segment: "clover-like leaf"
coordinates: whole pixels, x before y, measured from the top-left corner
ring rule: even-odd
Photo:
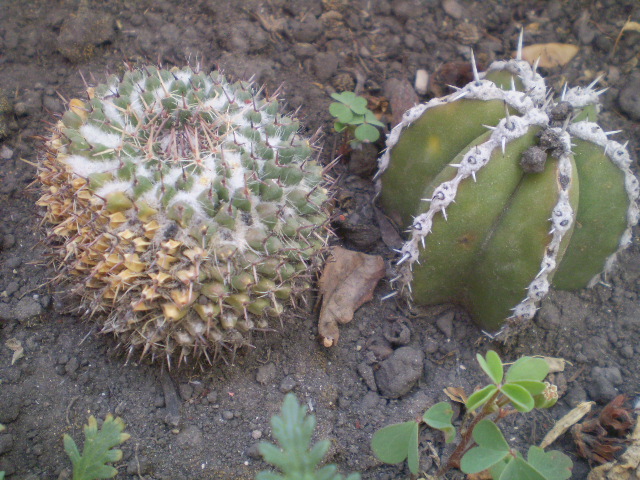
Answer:
[[[533,396],[538,395],[545,391],[546,386],[544,382],[537,381],[531,380],[519,380],[521,381],[508,382],[511,384],[518,385],[524,388]]]
[[[380,122],[376,116],[373,112],[367,109],[367,110],[364,115],[365,115],[365,121],[370,124],[373,125],[380,127],[385,127],[384,123]]]
[[[356,138],[361,141],[372,142],[376,141],[379,137],[380,133],[378,129],[370,124],[365,123],[358,126],[355,130],[354,134]]]
[[[471,449],[465,453],[461,460],[460,469],[465,473],[469,474],[476,473],[489,468],[501,461],[509,454],[510,450],[507,443],[498,427],[490,420],[484,419],[477,424],[472,433],[473,438],[478,446]]]
[[[472,411],[488,402],[498,389],[496,385],[491,384],[475,392],[469,396],[465,405],[468,411]]]
[[[72,462],[73,468],[73,480],[91,480],[111,478],[117,474],[117,469],[105,463],[119,461],[122,457],[122,450],[112,448],[127,440],[131,436],[123,432],[125,425],[122,419],[108,415],[99,430],[95,417],[91,416],[84,428],[85,439],[82,453],[81,455],[74,440],[68,435],[64,435],[63,440],[65,450]]]
[[[507,464],[499,478],[499,480],[546,480],[545,477],[532,466],[522,458],[518,457],[513,459]]]
[[[364,97],[357,96],[349,105],[352,111],[356,114],[361,115],[365,115],[369,111],[367,107],[367,101]]]
[[[327,465],[318,469],[330,447],[330,441],[322,440],[311,446],[311,440],[315,426],[315,416],[306,414],[306,407],[299,404],[294,394],[290,393],[286,396],[279,416],[275,415],[271,420],[273,434],[280,446],[265,442],[260,443],[259,450],[265,461],[281,470],[283,474],[266,471],[259,472],[256,476],[256,480],[298,480],[302,478],[312,478],[318,480],[342,480],[343,476],[337,473],[337,467],[333,465]],[[360,480],[359,474],[355,474],[349,477],[350,480]]]
[[[341,103],[332,103],[329,108],[329,112],[340,122],[345,124],[349,123],[353,119],[354,115],[352,111],[348,106]]]
[[[342,132],[343,131],[347,128],[347,125],[337,121],[335,122],[334,123],[334,130],[338,133]]]
[[[372,449],[376,457],[384,463],[393,464],[399,463],[405,460],[409,455],[409,448],[413,448],[417,449],[418,424],[415,420],[387,426],[377,431],[373,436],[371,443]],[[417,451],[410,454],[417,458]]]
[[[480,365],[482,369],[491,379],[494,383],[499,384],[502,382],[503,376],[503,365],[501,360],[497,353],[493,350],[489,350],[486,355],[486,359],[479,354],[476,355],[477,360]]]
[[[431,407],[424,413],[423,418],[426,424],[433,428],[440,430],[444,433],[446,443],[449,443],[454,440],[456,434],[456,430],[451,421],[454,412],[451,406],[448,402],[439,402]]]
[[[522,412],[529,412],[534,408],[535,404],[533,397],[524,387],[516,384],[507,383],[501,387],[501,393],[506,396],[517,411]]]
[[[523,380],[543,381],[549,371],[549,365],[544,359],[525,356],[517,360],[509,369],[506,374],[505,379],[506,382],[513,382]]]
[[[558,451],[553,451],[545,452],[542,448],[535,446],[530,446],[527,457],[528,463],[540,473],[547,480],[566,480],[570,478],[573,464],[570,458],[564,454]]]

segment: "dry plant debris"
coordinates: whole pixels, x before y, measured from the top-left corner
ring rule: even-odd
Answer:
[[[566,65],[577,54],[579,47],[575,45],[559,43],[549,43],[545,44],[536,44],[524,47],[522,50],[522,59],[533,65],[537,61],[540,68],[552,68]]]
[[[354,312],[363,304],[372,299],[374,290],[378,282],[385,274],[385,265],[382,257],[352,251],[339,247],[333,247],[319,282],[319,290],[322,301],[319,323],[319,333],[325,346],[329,347],[337,344],[339,337],[338,324],[349,323],[353,318]]]

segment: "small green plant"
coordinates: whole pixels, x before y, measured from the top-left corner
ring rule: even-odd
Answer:
[[[353,92],[346,91],[341,93],[334,93],[330,96],[337,101],[330,104],[329,111],[335,118],[334,129],[339,133],[347,130],[353,138],[350,142],[351,148],[357,148],[363,143],[375,142],[379,138],[380,134],[378,127],[384,127],[383,123],[379,121],[373,112],[367,108],[367,101],[365,98],[358,96]]]
[[[437,473],[438,478],[452,468],[457,468],[468,475],[488,470],[494,480],[566,480],[571,476],[572,462],[567,456],[557,451],[546,452],[541,448],[534,446],[529,447],[526,461],[521,454],[510,447],[496,424],[499,420],[513,413],[520,412],[526,413],[536,408],[548,408],[554,405],[558,398],[556,386],[543,381],[550,369],[544,359],[525,356],[514,362],[505,374],[503,362],[495,351],[489,351],[485,358],[478,354],[477,359],[482,369],[490,378],[492,383],[470,395],[465,404],[466,410],[460,429],[460,442],[450,456]],[[419,468],[418,436],[420,424],[423,423],[444,433],[446,444],[456,440],[456,429],[452,423],[453,411],[448,402],[440,402],[428,409],[420,419],[387,426],[375,433],[371,443],[375,455],[383,462],[393,464],[407,460],[410,471],[417,475]]]
[[[114,448],[128,439],[130,435],[123,432],[125,425],[121,418],[114,418],[109,413],[99,430],[95,417],[89,416],[88,423],[84,428],[85,440],[83,450],[81,455],[75,442],[70,436],[65,434],[63,438],[64,447],[73,464],[73,480],[91,480],[113,478],[117,473],[117,469],[106,463],[119,461],[122,457],[122,451]]]
[[[281,447],[263,441],[259,447],[261,454],[266,462],[281,470],[282,474],[275,473],[270,471],[263,471],[257,474],[256,480],[344,480],[343,476],[337,472],[337,467],[332,464],[317,469],[329,449],[330,445],[330,440],[322,440],[311,446],[311,438],[313,434],[316,422],[315,417],[306,413],[306,408],[298,403],[294,394],[290,393],[285,398],[280,415],[274,415],[271,420],[273,435]],[[360,480],[359,473],[352,473],[345,480]]]

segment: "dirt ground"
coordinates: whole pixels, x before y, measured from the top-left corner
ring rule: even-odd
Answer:
[[[200,371],[124,362],[112,337],[98,334],[96,324],[70,313],[69,301],[46,282],[55,273],[42,243],[41,214],[34,204],[39,194],[27,188],[34,178],[39,145],[55,115],[64,111],[65,100],[84,95],[83,78],[90,82],[122,70],[123,63],[158,62],[168,66],[199,62],[205,71],[218,67],[234,78],[253,78],[271,92],[282,84],[289,109],[297,109],[309,135],[322,127],[325,162],[336,156],[340,144],[328,112],[331,91],[356,88],[377,98],[388,98],[413,82],[418,68],[433,74],[444,64],[466,61],[472,46],[481,66],[512,53],[523,25],[526,44],[558,42],[579,45],[578,54],[567,66],[546,71],[551,86],[586,84],[602,74],[604,113],[601,118],[606,130],[622,129],[634,160],[640,147],[640,73],[637,66],[640,49],[640,31],[627,31],[616,41],[625,21],[640,21],[638,0],[574,0],[511,2],[496,0],[195,0],[188,2],[173,0],[3,0],[0,4],[0,242],[0,422],[8,427],[0,436],[0,468],[12,479],[69,479],[69,463],[63,451],[62,434],[69,433],[81,441],[81,428],[89,414],[102,419],[109,411],[122,417],[132,438],[124,444],[118,479],[249,479],[266,467],[257,453],[257,442],[270,438],[269,418],[279,410],[285,392],[293,391],[318,417],[318,438],[332,439],[331,459],[345,472],[360,471],[366,480],[410,478],[405,465],[383,466],[373,458],[369,445],[372,434],[386,424],[409,420],[445,397],[442,389],[456,385],[470,392],[485,381],[474,355],[493,347],[508,361],[524,354],[562,357],[568,361],[566,370],[555,377],[563,397],[555,408],[526,416],[512,416],[503,423],[507,439],[521,446],[538,442],[555,421],[582,400],[596,400],[601,406],[622,392],[636,402],[640,391],[640,302],[640,245],[636,236],[611,278],[588,291],[552,293],[531,325],[510,347],[493,342],[470,323],[465,313],[452,306],[417,309],[382,297],[391,291],[387,281],[380,282],[373,300],[358,311],[353,322],[342,327],[339,345],[327,350],[317,341],[317,313],[293,312],[280,333],[255,338],[255,350],[231,363]],[[337,226],[341,245],[380,255],[391,261],[370,207],[376,150],[370,149],[336,166],[346,222]],[[373,372],[388,354],[402,345],[423,356],[423,374],[409,393],[391,401],[380,395]],[[554,445],[575,460],[573,479],[585,478],[590,466],[578,457],[567,434]],[[420,443],[433,442],[436,455],[447,455],[440,436],[425,431]],[[21,342],[25,355],[12,365],[13,352],[5,343],[12,338]],[[424,454],[421,468],[432,473],[437,460]],[[435,90],[457,80],[435,77]],[[403,331],[403,341],[388,340]]]

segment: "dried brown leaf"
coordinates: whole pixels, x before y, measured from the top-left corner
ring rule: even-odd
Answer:
[[[621,32],[628,31],[636,31],[640,32],[640,23],[633,21],[627,21],[622,28]]]
[[[629,445],[627,449],[616,462],[610,462],[595,468],[589,473],[587,480],[637,480],[640,476],[640,422],[637,422],[634,431],[628,438]]]
[[[353,318],[354,312],[363,304],[372,299],[374,290],[378,282],[385,274],[385,265],[382,257],[347,250],[341,247],[333,247],[319,282],[319,289],[322,300],[319,322],[319,333],[325,346],[329,347],[337,344],[339,337],[338,324],[350,322]]]
[[[14,338],[9,338],[5,343],[6,346],[13,351],[11,363],[13,365],[18,360],[24,356],[24,350],[22,344],[18,339]]]
[[[565,65],[579,52],[579,47],[575,45],[559,43],[548,43],[546,44],[536,44],[527,46],[522,49],[522,58],[531,64],[534,64],[538,58],[540,59],[538,65],[543,68],[552,68]]]
[[[556,440],[560,436],[566,432],[570,427],[582,419],[592,408],[595,402],[582,402],[559,420],[550,431],[546,434],[539,446],[544,449]]]
[[[448,387],[443,390],[446,396],[450,399],[455,402],[466,404],[467,398],[468,398],[463,388],[459,387]]]
[[[566,362],[565,359],[557,357],[543,357],[549,366],[549,373],[556,373],[564,371]]]

